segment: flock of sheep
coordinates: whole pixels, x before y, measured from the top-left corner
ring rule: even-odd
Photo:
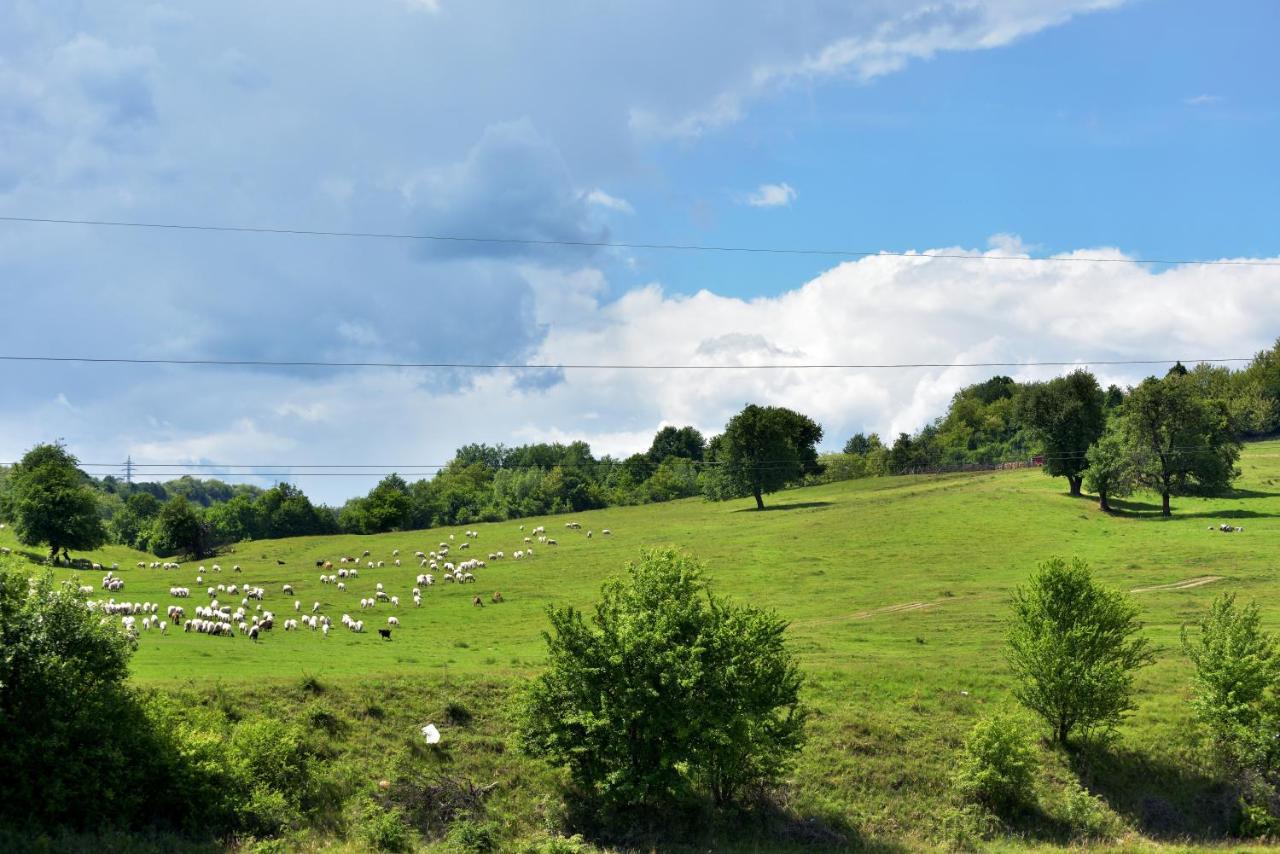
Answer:
[[[210,604],[195,607],[189,619],[185,607],[175,604],[165,606],[162,620],[158,603],[88,599],[86,607],[103,615],[104,624],[118,615],[122,628],[134,637],[153,630],[165,636],[171,625],[185,632],[225,637],[244,636],[255,641],[278,623],[285,632],[306,629],[328,637],[335,620],[321,612],[323,604],[316,600],[305,615],[302,600],[294,597],[292,607],[297,616],[278,621],[274,612],[264,607],[266,588],[245,583],[205,583],[205,573],[222,573],[221,564],[199,565],[195,581],[197,591],[203,585]],[[440,583],[475,584],[477,570],[485,569],[490,562],[506,560],[505,551],[488,552],[487,559],[451,560],[451,553],[469,550],[481,532],[466,529],[463,541],[453,547],[453,533],[433,550],[414,552],[420,568],[428,571],[418,574],[409,593],[415,607],[422,607],[423,590]],[[359,579],[360,569],[373,570],[387,567],[387,560],[375,560],[367,548],[360,557],[340,556],[337,568],[331,560],[316,560],[320,582],[345,593],[348,580]],[[400,596],[385,589],[384,582],[376,582],[373,595],[358,597],[359,612],[367,612],[385,604],[394,609],[400,606]],[[525,560],[534,557],[533,543],[556,546],[556,540],[547,536],[545,526],[539,525],[523,538],[524,547],[511,553],[512,560]],[[101,589],[109,593],[123,592],[125,581],[115,573],[119,566],[113,563],[101,580]],[[337,624],[356,634],[365,632],[365,620],[344,612]],[[177,562],[139,561],[136,568],[181,571],[183,567]],[[390,640],[391,630],[401,625],[398,617],[390,614],[378,632],[383,639]],[[172,584],[167,591],[173,599],[190,599],[192,587]],[[279,586],[282,596],[295,597],[294,584],[284,583]],[[402,566],[399,549],[391,550],[390,561],[393,567]],[[504,602],[501,592],[495,590],[489,598],[492,603]],[[473,607],[485,607],[481,595],[472,596]],[[88,597],[96,591],[86,584],[78,590]],[[567,522],[566,529],[580,530],[579,522]],[[244,572],[240,564],[231,567],[233,573]],[[104,570],[102,564],[92,563],[92,570]],[[602,529],[602,535],[612,534],[609,529]]]

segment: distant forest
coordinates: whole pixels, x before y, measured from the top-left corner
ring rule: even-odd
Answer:
[[[243,540],[340,533],[372,533],[474,523],[664,501],[699,495],[723,497],[716,484],[718,436],[709,441],[694,427],[663,427],[646,451],[621,459],[594,456],[586,441],[515,446],[472,444],[459,448],[450,463],[432,478],[409,481],[393,473],[368,492],[337,507],[314,504],[298,487],[284,482],[268,489],[188,476],[160,483],[126,482],[114,476],[84,479],[95,491],[110,540],[142,550],[165,551],[169,539],[158,534],[161,508],[179,498],[201,518],[210,548]],[[1045,452],[1044,430],[1037,427],[1034,410],[1048,383],[1019,383],[1005,375],[957,390],[945,414],[913,434],[903,433],[887,441],[875,433],[850,436],[839,453],[826,453],[794,483],[813,484],[909,472],[1029,460]],[[1208,364],[1174,368],[1201,399],[1212,402],[1225,433],[1236,439],[1273,434],[1280,428],[1280,346],[1280,341],[1240,370]],[[1118,420],[1133,390],[1113,387],[1097,391],[1106,422]],[[8,470],[0,467],[0,512],[4,504]],[[1095,383],[1086,371],[1071,374]]]

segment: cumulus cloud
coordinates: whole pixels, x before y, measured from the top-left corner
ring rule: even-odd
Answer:
[[[801,364],[850,365],[1008,361],[1066,361],[1246,357],[1272,344],[1280,323],[1280,271],[1273,267],[1188,265],[1166,268],[1100,261],[1045,263],[1032,260],[981,260],[1007,251],[941,247],[931,252],[975,259],[875,256],[845,263],[777,296],[746,299],[703,291],[686,297],[649,283],[611,299],[599,269],[529,269],[530,321],[545,331],[524,357],[537,364],[782,365],[778,368],[662,371],[564,369],[548,377],[525,371],[471,372],[458,384],[432,385],[420,371],[313,372],[284,376],[252,371],[153,369],[118,383],[112,368],[92,367],[104,393],[76,396],[78,412],[70,413],[55,397],[69,383],[67,368],[49,367],[36,397],[15,400],[0,417],[0,456],[11,457],[38,441],[63,435],[81,457],[156,462],[423,464],[445,462],[462,443],[586,439],[598,453],[621,455],[643,449],[661,424],[691,424],[712,435],[747,401],[788,406],[807,413],[824,425],[832,449],[857,430],[875,430],[886,436],[917,429],[942,413],[955,389],[1002,372],[1027,380],[1055,375],[1063,368],[802,368]],[[324,500],[339,501],[372,485],[357,478],[317,478],[298,481]],[[1101,382],[1129,384],[1162,367],[1096,366]],[[1088,247],[1055,258],[1124,258],[1118,249]],[[174,407],[194,386],[211,406],[196,412]],[[355,324],[346,331],[358,338],[369,331]]]
[[[777,184],[762,184],[752,193],[745,197],[745,203],[754,207],[781,207],[789,206],[797,197],[797,192],[786,182]]]

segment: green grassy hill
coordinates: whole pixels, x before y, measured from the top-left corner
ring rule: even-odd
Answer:
[[[1279,628],[1280,442],[1248,445],[1235,494],[1209,499],[1176,498],[1174,519],[1159,518],[1157,498],[1140,495],[1109,517],[1093,501],[1067,497],[1065,481],[1032,470],[863,480],[781,493],[759,514],[749,500],[715,504],[694,500],[469,527],[481,533],[469,551],[458,552],[464,528],[243,543],[205,564],[203,585],[194,561],[175,571],[134,568],[152,557],[115,547],[82,556],[119,565],[127,586],[115,598],[185,605],[189,616],[210,584],[249,583],[267,588],[265,607],[292,617],[294,598],[338,620],[343,612],[366,620],[365,634],[273,631],[258,643],[171,631],[143,633],[132,666],[137,683],[203,697],[214,689],[247,704],[296,695],[304,674],[331,686],[328,701],[355,717],[382,690],[396,711],[369,724],[378,734],[342,747],[375,780],[387,750],[408,740],[419,717],[441,714],[448,697],[468,698],[476,720],[458,731],[454,762],[512,776],[503,798],[510,833],[538,824],[535,805],[551,777],[522,760],[467,757],[466,744],[506,738],[505,697],[541,665],[545,605],[593,603],[602,581],[648,545],[676,544],[704,560],[719,592],[774,609],[791,621],[790,635],[808,677],[806,700],[814,708],[811,736],[788,797],[796,821],[812,817],[853,844],[945,845],[979,837],[984,821],[959,807],[946,784],[955,749],[978,713],[1007,701],[1009,684],[1001,647],[1010,591],[1043,559],[1055,555],[1087,558],[1103,582],[1134,593],[1159,659],[1139,676],[1139,706],[1113,750],[1083,761],[1050,754],[1042,815],[994,833],[1010,845],[1080,839],[1079,811],[1097,809],[1099,835],[1130,840],[1224,841],[1227,807],[1214,780],[1200,768],[1187,700],[1190,669],[1178,646],[1179,629],[1225,590],[1262,601],[1271,628]],[[430,550],[452,535],[455,560],[503,550],[508,557],[475,571],[475,585],[435,584],[414,609],[409,592],[419,571],[413,552]],[[314,562],[367,551],[388,567],[362,570],[343,593],[321,582]],[[559,546],[534,545],[533,558],[512,560],[525,534],[542,523]],[[361,612],[357,601],[380,583],[402,603]],[[388,643],[372,631],[393,614],[402,622]],[[102,573],[55,571],[97,587]],[[1077,778],[1102,799],[1091,807],[1073,785]],[[172,584],[193,588],[188,601],[168,597]],[[0,544],[33,558],[5,529]],[[1219,533],[1220,520],[1244,526],[1242,534]],[[404,567],[389,566],[398,547]]]

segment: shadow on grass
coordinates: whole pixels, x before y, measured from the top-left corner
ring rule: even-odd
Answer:
[[[1068,761],[1083,787],[1105,800],[1112,809],[1148,837],[1158,840],[1228,841],[1236,806],[1234,794],[1226,784],[1196,768],[1164,757],[1126,748],[1091,745],[1069,754]]]
[[[834,502],[828,501],[809,501],[784,504],[765,505],[762,512],[795,510],[808,509],[815,509],[833,506]],[[757,513],[762,511],[754,507],[748,507],[731,512],[740,513]]]
[[[1143,520],[1218,519],[1280,518],[1280,513],[1273,513],[1240,509],[1225,509],[1208,511],[1180,512],[1175,504],[1172,509],[1172,515],[1168,517],[1162,516],[1160,504],[1126,500],[1110,499],[1111,515],[1122,518],[1130,518]]]
[[[805,851],[865,851],[897,854],[911,849],[895,842],[868,839],[842,815],[808,815],[793,808],[780,793],[759,794],[740,806],[716,807],[710,801],[700,800],[648,811],[629,810],[625,813],[593,811],[587,800],[567,796],[564,801],[571,806],[567,818],[573,832],[604,848],[616,847],[627,850],[678,852],[701,852],[711,850],[743,850],[776,852]]]

